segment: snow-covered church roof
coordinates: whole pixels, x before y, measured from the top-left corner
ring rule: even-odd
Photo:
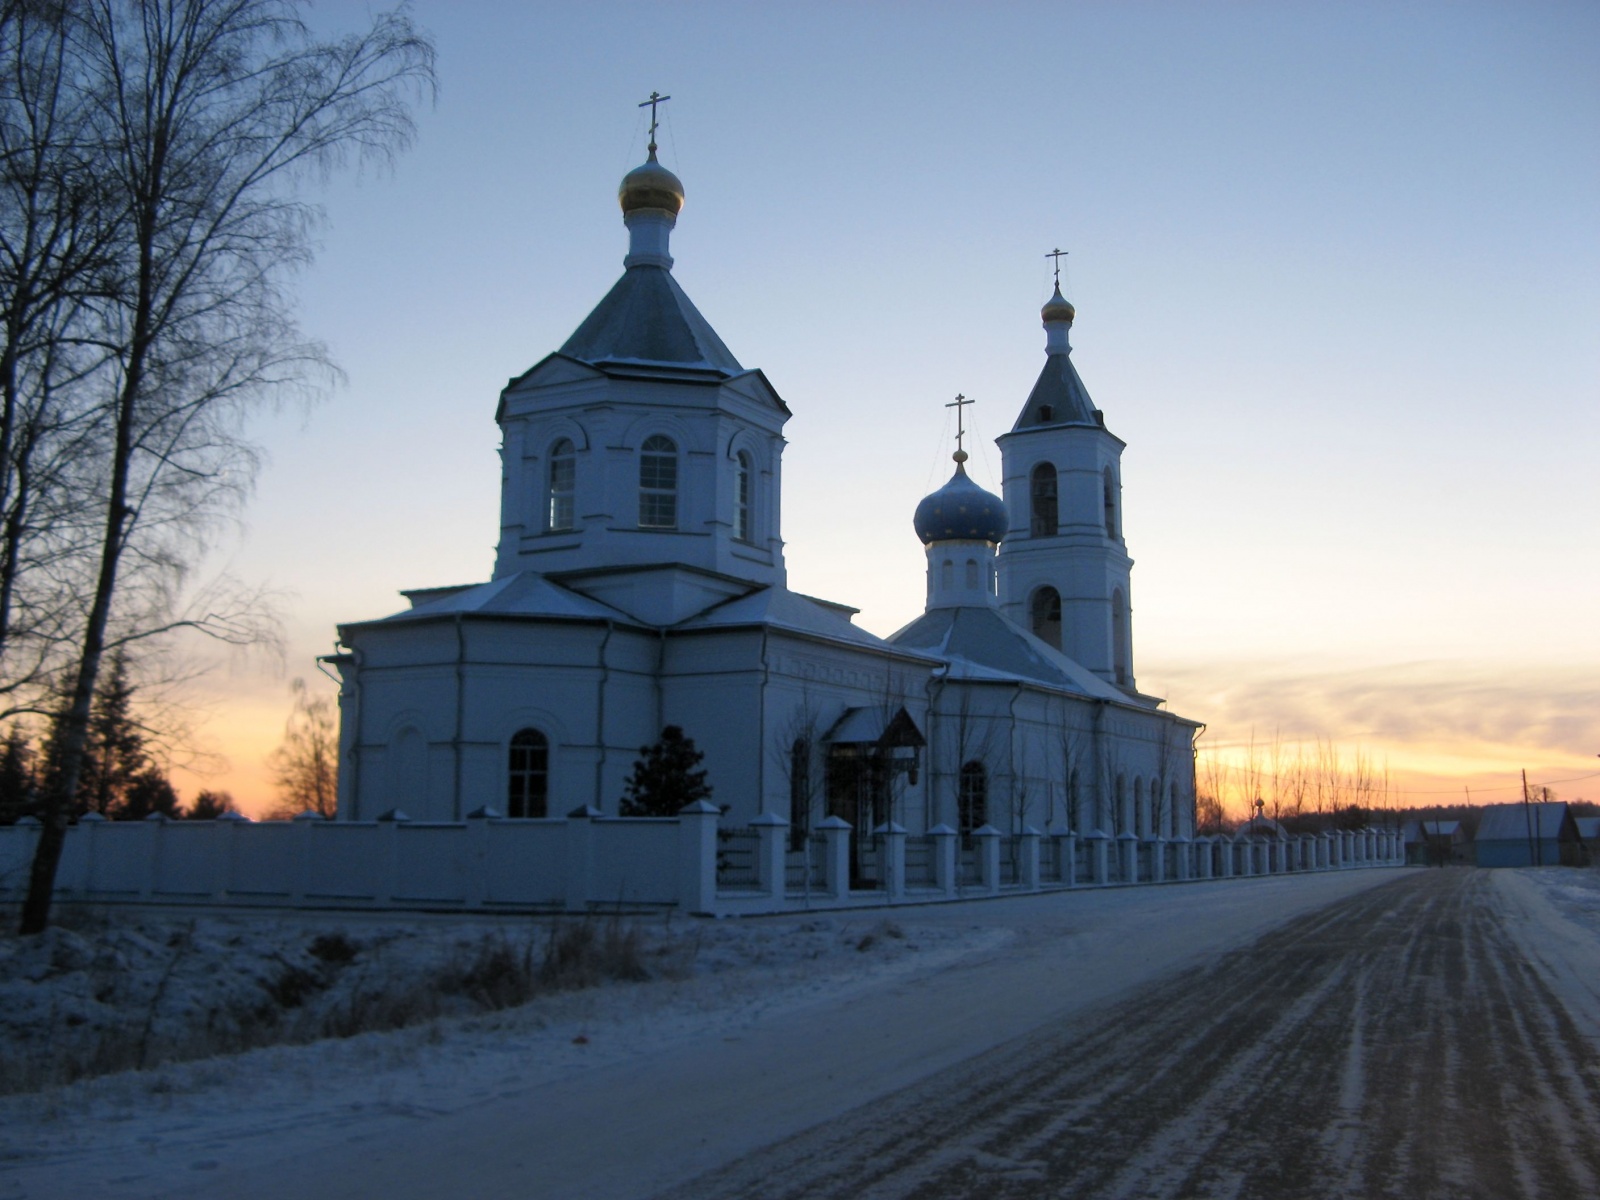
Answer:
[[[596,366],[640,364],[707,370],[729,377],[743,372],[743,368],[666,268],[652,264],[630,265],[617,282],[561,348],[558,353]]]
[[[991,682],[1029,681],[1062,691],[1124,704],[1139,704],[1141,699],[1109,683],[1020,627],[991,607],[973,605],[931,609],[887,639],[897,648],[920,650],[949,662],[949,678]]]

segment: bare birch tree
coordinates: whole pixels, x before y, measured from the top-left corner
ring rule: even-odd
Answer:
[[[138,592],[138,628],[119,634],[124,639],[189,627],[232,642],[260,635],[250,609],[173,613],[169,605],[210,528],[241,501],[253,478],[257,456],[241,434],[243,419],[257,404],[326,376],[331,369],[322,347],[303,339],[294,322],[287,287],[292,272],[309,262],[316,211],[298,191],[307,180],[356,158],[386,160],[412,137],[411,98],[432,86],[433,49],[401,12],[377,17],[366,33],[319,42],[302,21],[296,0],[68,0],[56,7],[70,23],[80,99],[99,141],[94,166],[113,226],[105,264],[87,291],[95,315],[85,343],[105,364],[90,380],[105,448],[93,465],[99,534],[57,742],[58,757],[22,916],[23,933],[44,929],[67,819],[77,791],[90,708],[126,581],[143,577],[150,585]]]

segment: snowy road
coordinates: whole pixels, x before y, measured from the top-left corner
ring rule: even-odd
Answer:
[[[1597,1196],[1600,1071],[1600,890],[1581,886],[1559,907],[1531,872],[1381,871],[1069,893],[893,912],[916,952],[864,964],[859,978],[777,961],[767,983],[714,978],[576,993],[558,1003],[581,1012],[516,1010],[500,1024],[451,1026],[299,1047],[172,1070],[143,1085],[109,1079],[52,1100],[36,1118],[13,1107],[0,1134],[0,1200],[147,1197],[618,1200],[748,1197],[1454,1196]],[[806,918],[776,918],[751,926],[780,947]],[[851,918],[871,929],[883,912]]]
[[[1399,1197],[1568,1198],[1600,1196],[1600,1055],[1544,975],[1529,960],[1527,901],[1510,874],[1451,870],[1412,873],[1391,886],[1353,896],[1295,920],[1249,946],[1055,1030],[1041,1031],[671,1192],[672,1200],[874,1198],[1141,1197]],[[1588,980],[1600,984],[1600,967],[1591,942]]]

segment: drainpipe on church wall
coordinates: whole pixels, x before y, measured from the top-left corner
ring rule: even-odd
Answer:
[[[766,741],[766,696],[770,670],[768,658],[769,627],[763,625],[760,659],[762,673],[758,701],[757,782],[756,793],[757,799],[757,816],[766,811],[764,806],[766,798],[764,783],[767,748]]]
[[[937,735],[938,723],[937,702],[948,680],[948,664],[941,664],[931,669],[926,686],[928,695],[927,726],[928,779],[924,790],[925,798],[924,804],[925,812],[923,828],[925,833],[939,822],[934,819],[937,802]]]
[[[453,747],[454,752],[453,773],[453,821],[463,820],[462,797],[463,748],[462,744],[464,716],[464,657],[465,649],[463,619],[463,614],[458,611],[455,615],[455,626],[457,649],[455,669],[456,690]]]
[[[603,811],[604,770],[607,758],[607,746],[605,734],[605,697],[609,674],[607,650],[616,625],[609,618],[606,623],[606,631],[599,648],[599,661],[600,677],[597,693],[596,742],[598,751],[595,766],[594,807]]]
[[[1020,698],[1023,685],[1019,682],[1015,687],[1013,696],[1008,706],[1009,728],[1009,748],[1013,820],[1012,834],[1020,834],[1026,823],[1026,814],[1022,812],[1017,802],[1019,793],[1019,779],[1017,767],[1017,737],[1016,704]],[[1021,794],[1025,797],[1025,781]]]
[[[1093,742],[1095,758],[1095,775],[1097,782],[1096,815],[1096,829],[1106,833],[1099,823],[1111,805],[1115,804],[1115,798],[1112,794],[1112,782],[1106,776],[1107,769],[1103,748],[1103,717],[1108,702],[1103,699],[1097,699],[1093,724]],[[1115,817],[1111,824],[1116,825]]]
[[[360,808],[360,759],[362,712],[360,687],[361,654],[355,647],[347,647],[354,661],[353,680],[350,684],[352,737],[350,742],[349,761],[351,779],[349,784],[350,808],[348,820],[358,820]],[[346,712],[343,700],[346,684],[342,671],[337,677],[327,670],[320,658],[317,663],[319,671],[339,685],[341,725],[339,742],[344,743],[344,719]],[[334,649],[336,656],[342,643],[336,638]]]

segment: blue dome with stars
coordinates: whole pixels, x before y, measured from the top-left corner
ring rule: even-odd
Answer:
[[[995,544],[1002,542],[1008,527],[1008,516],[1002,500],[973,482],[964,470],[965,453],[958,451],[956,473],[943,487],[924,498],[917,507],[913,522],[918,537],[925,544],[948,540],[980,540]]]

